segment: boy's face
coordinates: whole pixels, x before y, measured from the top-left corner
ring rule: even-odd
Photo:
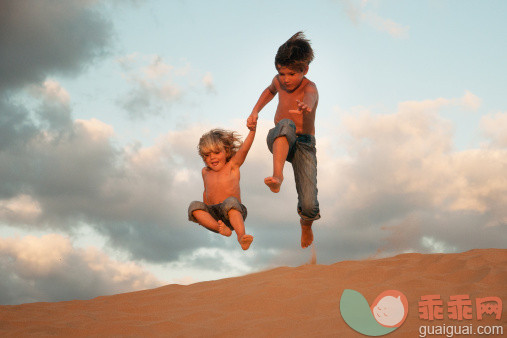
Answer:
[[[304,71],[300,71],[296,70],[283,66],[277,65],[278,75],[279,73],[279,79],[283,86],[289,91],[295,90],[300,84],[308,71],[308,67],[306,67]]]
[[[221,149],[223,150],[211,152],[204,155],[204,160],[208,168],[209,168],[214,171],[220,171],[225,166],[227,157],[225,150]]]

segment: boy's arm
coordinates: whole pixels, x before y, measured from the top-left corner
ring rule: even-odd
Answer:
[[[255,134],[255,128],[251,129],[250,130],[250,131],[243,143],[236,153],[231,159],[230,161],[232,166],[235,167],[239,167],[243,164],[250,149],[254,140]]]
[[[258,114],[266,104],[270,102],[277,93],[277,88],[275,84],[276,79],[276,75],[272,82],[262,93],[252,111],[247,121],[249,124],[254,123],[256,123],[258,118]]]
[[[307,113],[311,112],[314,108],[318,100],[318,92],[316,87],[313,83],[308,85],[307,85],[304,91],[303,101],[297,101],[298,105],[298,110],[302,112],[303,113]]]

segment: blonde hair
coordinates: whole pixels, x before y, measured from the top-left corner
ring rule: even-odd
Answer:
[[[199,141],[198,148],[199,155],[204,159],[205,155],[209,154],[211,152],[216,152],[224,150],[226,154],[226,161],[228,162],[236,153],[242,143],[240,136],[237,132],[233,131],[226,130],[220,129],[212,129],[212,130],[202,135]]]

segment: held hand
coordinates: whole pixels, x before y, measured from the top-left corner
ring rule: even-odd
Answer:
[[[248,118],[247,121],[249,123],[255,123],[256,125],[258,118],[258,113],[256,113],[252,112]]]
[[[247,121],[247,128],[251,131],[256,131],[256,123],[252,123]]]
[[[251,131],[255,131],[256,130],[257,122],[257,116],[255,116],[255,118],[251,115],[247,120],[247,125],[246,123],[247,128]]]

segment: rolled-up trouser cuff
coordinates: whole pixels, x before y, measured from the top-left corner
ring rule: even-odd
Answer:
[[[288,119],[283,119],[277,123],[275,127],[269,130],[266,140],[269,149],[272,154],[273,152],[273,146],[274,142],[277,138],[282,136],[286,137],[289,147],[289,151],[287,157],[287,161],[291,162],[293,157],[297,138],[296,132],[296,128],[295,124],[292,120]]]
[[[234,229],[230,223],[228,214],[230,210],[236,210],[240,212],[244,221],[247,216],[247,208],[235,197],[231,196],[224,200],[221,204],[209,205],[199,201],[194,201],[190,203],[188,210],[188,220],[194,222],[199,223],[193,214],[194,211],[198,210],[202,210],[208,213],[217,221],[221,221],[227,226],[232,229]]]

